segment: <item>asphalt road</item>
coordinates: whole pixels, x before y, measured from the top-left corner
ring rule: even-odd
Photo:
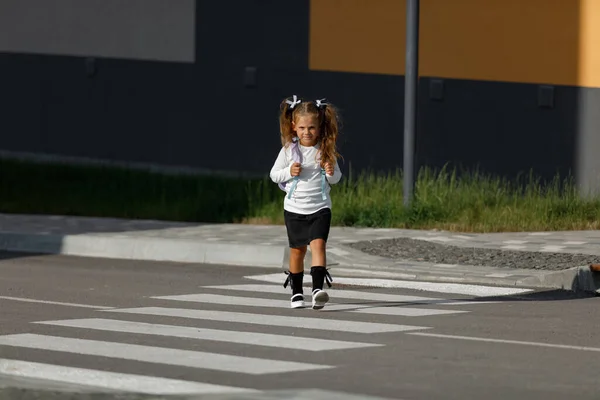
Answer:
[[[332,290],[332,305],[321,311],[288,309],[288,291],[278,284],[248,279],[244,277],[281,272],[273,269],[129,261],[0,253],[0,375],[0,384],[14,381],[79,390],[77,384],[115,385],[147,391],[225,393],[225,398],[245,398],[245,393],[234,396],[236,390],[247,390],[252,398],[366,399],[372,397],[395,399],[596,399],[600,398],[600,306],[600,298],[575,296],[560,292],[539,292],[491,298],[403,289],[341,288]]]

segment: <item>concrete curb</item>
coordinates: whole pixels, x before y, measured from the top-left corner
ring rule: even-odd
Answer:
[[[538,277],[532,277],[524,279],[518,282],[519,285],[531,285],[537,287],[543,287],[561,289],[581,293],[598,293],[600,286],[598,286],[598,277],[590,270],[589,266],[580,266],[561,271],[553,271]]]
[[[545,288],[552,288],[570,291],[577,293],[593,294],[600,295],[600,274],[592,272],[589,266],[581,266],[559,271],[552,271],[540,276],[523,279],[517,282],[518,285]]]
[[[27,234],[4,232],[0,234],[0,250],[18,252],[52,254],[135,260],[199,263],[281,268],[284,250],[273,246],[261,245],[227,244],[223,243],[201,242],[194,240],[157,238],[153,237],[134,237],[118,234],[109,236],[94,234],[68,235]]]
[[[262,245],[233,243],[202,242],[197,240],[173,239],[154,237],[135,237],[124,234],[84,234],[74,235],[28,234],[8,232],[0,232],[0,250],[17,252],[43,254],[54,254],[115,259],[195,263],[286,269],[289,258],[289,249],[285,246]],[[561,271],[549,271],[543,274],[522,279],[497,278],[464,274],[459,276],[453,276],[419,270],[411,271],[392,271],[383,279],[474,284],[493,286],[510,286],[537,289],[559,289],[582,293],[591,293],[600,294],[600,273],[593,273],[588,266],[583,266]],[[373,272],[378,271],[377,266],[368,266],[364,264],[336,260],[335,255],[328,254],[328,265],[348,276],[373,277]],[[306,264],[310,265],[311,254],[307,252]]]
[[[409,274],[401,272],[395,273],[390,273],[384,277],[362,270],[356,270],[351,266],[347,267],[344,263],[331,271],[333,275],[337,272],[342,273],[344,277],[367,278],[425,282],[446,283],[466,284],[502,287],[510,287],[534,289],[562,289],[562,287],[553,285],[549,286],[539,283],[534,282],[522,283],[520,280],[507,278],[500,278],[480,276],[468,276],[470,275],[454,276],[423,272],[418,272],[413,274]]]
[[[541,275],[520,279],[462,275],[463,276],[454,276],[423,272],[419,271],[413,274],[402,272],[378,274],[379,270],[370,271],[364,269],[360,270],[343,264],[335,268],[332,273],[339,272],[345,277],[381,279],[428,282],[469,284],[502,287],[510,287],[536,289],[553,289],[571,291],[577,293],[596,294],[600,295],[600,274],[591,272],[589,267],[577,267],[562,271],[549,271]]]

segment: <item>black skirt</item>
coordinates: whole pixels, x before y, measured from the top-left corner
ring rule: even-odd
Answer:
[[[329,234],[332,214],[330,208],[324,208],[312,214],[306,215],[294,213],[284,210],[284,217],[288,235],[288,239],[290,248],[297,248],[309,245],[311,241],[318,239],[322,239],[327,242]]]

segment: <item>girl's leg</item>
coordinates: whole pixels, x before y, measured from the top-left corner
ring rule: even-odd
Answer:
[[[304,269],[304,260],[307,250],[307,246],[296,248],[290,248],[289,273],[288,280],[286,280],[286,285],[289,280],[292,289],[291,308],[299,308],[304,307],[303,285]]]
[[[329,296],[323,289],[324,282],[327,274],[326,265],[326,241],[323,239],[316,239],[310,242],[312,257],[312,265],[311,269],[312,283],[313,309],[322,309],[329,300]]]
[[[311,240],[310,244],[312,259],[312,267],[319,266],[326,266],[326,244],[325,240],[321,239],[316,239],[312,241]]]
[[[291,273],[299,273],[304,271],[304,261],[306,254],[307,250],[307,246],[296,248],[290,248],[290,267],[289,269]],[[311,249],[312,251],[312,246]]]

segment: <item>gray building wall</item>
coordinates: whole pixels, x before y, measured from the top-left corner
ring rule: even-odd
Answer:
[[[578,184],[581,188],[583,194],[600,194],[600,89],[592,88],[583,88],[579,90],[579,96],[575,103],[577,106],[577,138],[575,146],[576,152],[575,176]]]
[[[343,171],[392,170],[403,166],[403,76],[313,71],[308,69],[309,1],[251,0],[5,0],[0,3],[0,25],[7,34],[0,36],[0,150],[28,152],[252,173],[267,174],[279,150],[278,111],[280,100],[294,93],[307,98],[327,98],[342,110],[343,132],[340,142]],[[596,154],[599,123],[596,111],[600,105],[598,90],[555,86],[553,107],[540,107],[538,85],[445,79],[441,98],[430,85],[432,77],[422,77],[419,88],[419,123],[416,147],[416,165],[439,167],[448,164],[512,178],[531,169],[544,179],[576,172],[581,183],[593,180],[598,161]]]
[[[195,0],[3,0],[0,4],[0,26],[2,30],[0,37],[0,52],[74,56],[87,56],[171,62],[195,62]]]

